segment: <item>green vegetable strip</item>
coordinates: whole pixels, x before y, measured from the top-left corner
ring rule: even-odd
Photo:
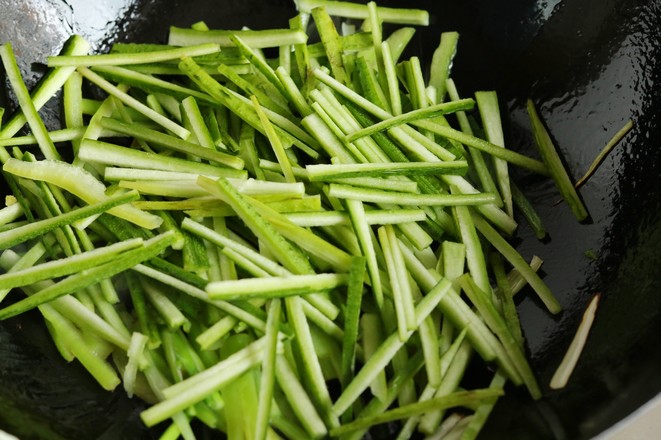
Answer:
[[[184,56],[188,56],[192,57],[212,54],[220,52],[220,45],[213,43],[200,44],[200,45],[137,53],[122,53],[69,56],[48,56],[47,63],[49,67],[70,66],[124,65],[153,63],[178,59]]]
[[[198,45],[208,43],[214,43],[224,47],[231,47],[235,45],[230,38],[235,35],[240,37],[246,45],[254,49],[284,46],[282,45],[302,44],[306,43],[308,36],[301,30],[280,29],[260,30],[207,30],[203,31],[186,28],[171,26],[169,33],[168,44],[174,46],[187,46]]]
[[[115,389],[121,382],[114,369],[104,360],[95,355],[86,345],[81,333],[62,316],[57,312],[46,305],[42,305],[41,311],[49,324],[54,327],[57,333],[66,341],[67,347],[105,390],[111,391]]]
[[[540,217],[528,199],[514,182],[511,182],[512,197],[514,205],[519,209],[519,211],[524,217],[534,232],[536,237],[541,240],[546,237],[546,230]]]
[[[478,231],[513,265],[528,282],[551,313],[555,314],[561,312],[561,306],[548,287],[537,274],[525,261],[517,251],[485,221],[477,216],[473,216],[474,223]]]
[[[486,204],[493,203],[495,199],[494,195],[484,193],[478,194],[459,194],[455,195],[441,194],[420,194],[398,193],[397,192],[363,188],[358,188],[336,183],[330,183],[329,195],[333,197],[377,203],[395,204],[407,206],[460,206]]]
[[[298,344],[301,356],[301,361],[311,389],[312,397],[316,405],[321,411],[321,415],[328,427],[339,426],[338,413],[333,411],[332,403],[328,388],[326,386],[319,360],[316,354],[309,325],[302,309],[302,300],[297,297],[287,297],[285,301],[288,319],[294,331],[295,337],[295,342]]]
[[[482,187],[485,192],[489,192],[497,194],[496,185],[489,169],[484,159],[484,157],[481,151],[471,148],[469,152],[473,167]],[[472,127],[465,112],[457,112],[456,115],[462,132],[472,136],[474,135]],[[461,99],[453,80],[451,78],[446,81],[448,95],[451,100],[456,100]],[[500,200],[497,205],[502,207],[502,200]]]
[[[267,206],[253,199],[251,203],[273,226],[276,230],[286,238],[297,244],[301,249],[309,253],[310,255],[318,257],[327,262],[338,272],[345,273],[349,271],[351,258],[348,254],[312,232],[304,228],[299,227],[288,221],[285,216],[274,211]]]
[[[363,291],[363,282],[366,271],[366,259],[363,257],[353,257],[348,281],[346,307],[344,314],[344,331],[342,343],[342,353],[340,381],[344,387],[353,379],[355,367],[355,360],[359,329],[359,323]]]
[[[320,212],[311,212],[289,213],[285,214],[286,218],[293,223],[302,227],[325,226],[350,225],[350,217],[346,213],[335,211],[324,211]],[[365,212],[365,220],[368,225],[376,225],[406,223],[424,221],[426,217],[425,211],[418,209],[397,209],[395,210],[374,210]]]
[[[432,409],[445,408],[449,408],[460,406],[474,407],[484,400],[497,397],[504,394],[502,389],[477,389],[469,391],[458,391],[454,393],[420,402],[411,404],[387,411],[377,415],[362,419],[357,419],[350,423],[330,431],[331,435],[337,436],[359,429],[361,429],[378,424],[390,422],[396,420],[402,419],[427,412]]]
[[[202,400],[253,367],[259,364],[263,357],[263,352],[254,349],[261,346],[262,350],[264,344],[258,340],[207,370],[177,384],[177,394],[170,392],[167,399],[160,402],[141,412],[140,417],[147,427],[151,427],[179,412]],[[216,373],[212,376],[208,373]]]
[[[390,335],[371,357],[366,362],[363,367],[356,375],[354,379],[344,390],[333,406],[334,413],[339,416],[347,410],[374,379],[387,365],[404,344],[397,333]],[[451,288],[451,283],[447,280],[441,280],[424,297],[417,305],[415,309],[415,318],[417,327],[429,315]],[[414,333],[410,331],[407,335],[409,337]]]
[[[82,138],[87,127],[78,127],[76,128],[67,128],[48,132],[50,137],[53,142],[65,142],[78,140]],[[30,145],[34,145],[38,144],[37,138],[33,135],[27,135],[23,136],[17,136],[12,138],[0,139],[0,147]],[[103,133],[106,135],[110,135],[110,133]]]
[[[7,249],[28,240],[44,234],[62,226],[71,224],[77,221],[106,211],[116,206],[136,200],[139,195],[135,192],[130,192],[110,197],[104,201],[73,210],[60,215],[43,220],[33,222],[16,228],[11,230],[0,232],[0,249]]]
[[[0,319],[5,319],[21,313],[65,295],[79,290],[115,275],[157,255],[172,244],[174,238],[172,234],[163,234],[145,242],[144,246],[124,253],[116,260],[70,276],[46,289],[42,290],[27,298],[0,310]],[[71,211],[65,215],[75,212]]]
[[[541,391],[532,371],[525,357],[525,355],[509,331],[503,319],[494,306],[490,298],[488,298],[486,293],[481,291],[468,274],[465,274],[457,280],[464,291],[478,310],[480,314],[491,329],[498,337],[502,343],[508,355],[521,375],[530,394],[535,399],[541,398]]]
[[[125,390],[129,398],[133,397],[138,369],[139,359],[141,358],[146,346],[149,337],[138,332],[133,332],[129,348],[127,352],[128,361],[124,370],[122,380]]]
[[[435,397],[440,397],[456,391],[465,373],[472,355],[472,350],[470,345],[463,337],[464,331],[461,332],[452,344],[448,351],[444,353],[442,361],[445,367],[444,375],[442,383],[436,391]],[[418,430],[423,433],[430,435],[436,432],[443,418],[445,411],[442,409],[429,411],[420,418]]]
[[[476,439],[479,433],[486,422],[498,399],[494,398],[492,399],[485,399],[484,403],[480,404],[476,410],[475,413],[461,435],[460,440],[472,440]],[[506,379],[502,374],[496,373],[489,386],[489,389],[493,389],[501,391],[506,383]]]
[[[164,128],[171,131],[184,140],[190,136],[190,132],[180,125],[163,116],[121,90],[97,74],[85,67],[78,67],[77,69],[80,74],[93,83],[128,106],[137,111]]]
[[[463,99],[458,101],[453,101],[411,111],[407,113],[392,117],[375,124],[371,125],[349,135],[345,138],[348,142],[352,142],[362,137],[371,135],[377,132],[386,130],[393,127],[417,120],[429,118],[433,118],[437,116],[464,110],[469,110],[473,108],[475,102],[471,99]]]
[[[414,125],[449,139],[457,141],[519,166],[530,170],[542,175],[548,175],[548,171],[546,167],[543,163],[536,160],[510,150],[504,149],[474,136],[468,135],[452,128],[430,121],[422,121],[418,120],[413,122]],[[344,86],[330,76],[319,69],[313,71],[314,76],[340,94],[366,111],[371,114],[382,120],[389,119],[392,115],[367,100],[349,88]]]
[[[266,350],[262,364],[262,370],[260,380],[260,386],[255,431],[255,440],[266,440],[268,430],[274,391],[275,377],[275,371],[277,339],[281,316],[281,300],[275,299],[269,304],[267,323],[265,338],[267,342]]]
[[[348,18],[365,19],[369,18],[369,10],[366,5],[342,1],[336,1],[330,2],[323,0],[295,0],[296,5],[299,12],[307,13],[311,13],[314,8],[319,7],[326,7],[330,16],[338,16]],[[381,20],[388,23],[407,24],[427,26],[429,23],[429,15],[427,11],[416,9],[377,7],[378,13]]]
[[[306,170],[310,181],[322,181],[329,178],[335,179],[340,178],[356,177],[377,176],[420,174],[428,175],[451,174],[463,174],[467,168],[467,163],[464,161],[450,161],[448,162],[404,162],[348,164],[343,164],[337,165],[329,164],[307,165]]]
[[[466,261],[469,272],[481,290],[490,294],[491,292],[491,287],[487,270],[485,256],[473,222],[469,208],[458,206],[453,208],[453,213],[457,224],[461,239],[466,249]]]
[[[495,145],[505,148],[503,132],[497,95],[496,92],[487,92],[483,91],[475,93],[477,103],[487,140]],[[494,157],[493,162],[497,177],[497,181],[505,208],[510,217],[513,217],[513,206],[508,167],[506,162],[500,159]]]
[[[146,74],[118,66],[95,66],[92,70],[105,76],[115,81],[141,89],[145,91],[154,92],[168,93],[178,97],[184,97],[191,96],[205,102],[210,102],[211,98],[206,94],[194,89],[190,88]],[[156,103],[155,96],[151,95]],[[135,116],[141,116],[138,112]]]
[[[0,289],[11,288],[35,283],[42,280],[59,277],[100,265],[107,262],[123,252],[140,246],[144,243],[142,239],[136,238],[102,247],[86,252],[74,255],[69,257],[51,261],[17,271],[0,275]]]
[[[189,96],[183,100],[181,106],[182,113],[184,113],[192,129],[192,131],[199,144],[204,147],[212,150],[216,150],[216,146],[199,107],[197,102],[194,97]]]
[[[600,152],[590,165],[584,176],[577,181],[574,186],[577,189],[581,187],[594,173],[606,157],[621,140],[633,127],[633,122],[629,119],[625,124],[608,142],[604,148]]]
[[[74,70],[74,68],[68,67],[50,69],[31,93],[31,100],[34,106],[37,111],[60,89]],[[10,138],[16,134],[24,125],[27,121],[25,114],[22,112],[17,112],[7,123],[3,125],[0,131],[0,139]],[[81,55],[87,53],[90,47],[89,43],[85,39],[78,35],[72,35],[66,44],[62,54],[65,55]],[[4,155],[0,158],[4,162]]]
[[[536,108],[532,100],[527,100],[527,108],[532,126],[536,144],[545,163],[548,168],[548,172],[555,183],[558,189],[576,217],[580,221],[585,220],[588,216],[588,212],[575,189],[549,134],[540,118]]]
[[[298,376],[293,370],[284,356],[280,355],[276,357],[276,376],[278,384],[282,390],[298,419],[307,433],[313,438],[321,438],[327,433],[327,429],[316,410],[305,389],[301,384]]]
[[[379,308],[383,307],[383,290],[381,276],[380,276],[376,253],[371,232],[365,218],[365,210],[362,202],[355,200],[346,200],[346,205],[354,232],[357,238],[362,255],[366,258],[367,270],[371,284],[372,292]]]
[[[256,211],[252,205],[248,202],[224,179],[220,179],[216,181],[200,176],[197,183],[212,194],[218,196],[231,206],[256,235],[267,245],[269,249],[284,266],[293,273],[301,274],[312,273],[312,268],[303,254],[289,243]]]
[[[90,173],[81,167],[58,161],[48,160],[33,162],[20,161],[15,159],[10,159],[3,165],[3,170],[18,176],[35,180],[43,181],[68,191],[90,204],[100,202],[108,198],[105,193],[106,187]],[[153,229],[161,225],[162,220],[152,214],[146,213],[129,205],[112,208],[108,212],[147,229]]]
[[[257,52],[246,44],[237,34],[230,36],[231,41],[236,45],[243,56],[274,86],[283,96],[286,95],[286,91],[278,79],[273,68],[269,66],[265,59],[260,56]]]
[[[4,276],[12,276],[13,273],[28,269],[38,262],[46,252],[45,246],[40,242],[33,246],[21,256],[20,256],[10,249],[5,250],[0,257],[0,264],[7,272]],[[11,288],[7,288],[0,290],[0,303],[11,290]]]
[[[457,46],[459,35],[457,32],[442,32],[439,44],[432,56],[430,71],[429,85],[435,88],[436,94],[436,102],[440,102],[444,101],[446,90],[446,82],[450,75],[450,69],[452,65],[452,61],[457,51]],[[450,96],[450,99],[454,100],[456,99]]]
[[[30,94],[23,80],[14,55],[13,49],[10,43],[6,43],[0,46],[0,57],[4,66],[6,75],[13,89],[20,107],[28,123],[33,134],[37,140],[41,151],[47,159],[59,159],[60,155],[56,149],[40,116],[30,96]]]
[[[275,71],[275,72],[285,91],[285,95],[293,107],[295,107],[299,114],[303,117],[307,116],[313,112],[313,111],[300,90],[288,72],[280,65]]]
[[[153,284],[143,280],[142,284],[146,297],[153,306],[155,311],[159,314],[170,330],[175,330],[182,327],[187,331],[190,329],[191,323],[179,309],[175,303],[171,301],[169,297]]]
[[[339,274],[318,274],[314,275],[292,275],[285,277],[271,277],[266,279],[252,278],[211,282],[205,288],[211,299],[222,299],[227,300],[257,298],[273,298],[296,295],[303,295],[314,292],[334,289],[347,283],[347,275]]]
[[[79,154],[80,159],[87,162],[119,166],[143,168],[147,169],[188,173],[220,177],[226,176],[236,178],[243,178],[247,176],[245,171],[209,165],[178,158],[164,156],[153,153],[144,152],[104,142],[88,139],[84,139],[81,143]]]
[[[286,181],[290,183],[296,182],[296,179],[293,173],[291,164],[285,150],[280,138],[274,129],[271,123],[264,112],[257,98],[253,95],[251,99],[254,107],[265,131],[272,148],[279,163]]]
[[[82,77],[78,72],[73,72],[68,80],[64,83],[62,96],[65,127],[72,129],[81,129],[84,125],[82,107]],[[80,143],[78,139],[72,140],[73,153],[76,154]],[[51,131],[50,135],[53,142],[57,142]]]
[[[513,300],[512,290],[506,275],[503,261],[500,255],[496,253],[491,253],[489,259],[498,289],[493,289],[502,310],[503,317],[507,326],[518,345],[523,349],[524,345],[524,338],[522,332],[517,310]]]
[[[220,151],[192,143],[136,124],[129,124],[110,118],[102,118],[100,121],[102,127],[107,128],[115,132],[122,133],[129,136],[171,149],[175,151],[187,154],[218,163],[237,170],[243,169],[244,165],[243,160],[238,157],[224,153]]]
[[[325,6],[320,6],[312,9],[311,14],[314,21],[327,57],[334,77],[343,84],[351,84],[345,69],[342,58],[342,41],[339,36],[331,17],[327,12]]]
[[[402,114],[402,107],[401,98],[399,90],[399,84],[397,76],[395,63],[389,42],[385,41],[381,43],[381,51],[384,67],[384,71],[388,87],[388,91],[390,106],[394,115],[397,116]]]
[[[415,121],[411,124],[420,128],[431,131],[436,134],[461,143],[518,166],[529,170],[544,176],[548,176],[549,172],[545,165],[541,162],[516,152],[499,147],[489,142],[454,129],[450,127],[445,126],[429,121]]]

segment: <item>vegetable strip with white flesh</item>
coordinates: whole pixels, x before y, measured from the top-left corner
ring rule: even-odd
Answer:
[[[321,0],[296,0],[300,13],[289,22],[290,29],[242,30],[211,29],[202,21],[187,28],[171,27],[168,44],[117,43],[107,55],[88,55],[89,45],[79,37],[49,61],[54,66],[31,94],[26,90],[9,45],[2,46],[3,62],[20,101],[15,115],[0,131],[0,158],[12,195],[0,213],[0,268],[0,299],[20,289],[27,296],[0,310],[1,319],[38,307],[63,358],[80,362],[104,388],[115,388],[122,380],[126,392],[150,403],[140,416],[147,427],[166,421],[164,438],[194,439],[198,421],[233,438],[362,438],[375,424],[397,421],[401,439],[441,432],[457,420],[446,408],[463,405],[464,420],[451,431],[475,438],[508,380],[515,386],[525,385],[536,399],[540,392],[523,352],[524,343],[513,297],[529,283],[552,313],[561,308],[537,273],[541,259],[528,265],[505,238],[515,235],[519,209],[540,234],[543,230],[531,207],[510,179],[510,164],[543,176],[556,175],[552,166],[508,148],[495,92],[477,92],[474,98],[460,98],[451,75],[459,34],[445,31],[431,61],[407,56],[415,28],[394,29],[386,23],[429,24],[427,11]],[[63,126],[47,131],[37,111],[63,88]],[[492,363],[497,372],[489,389],[473,389],[472,370]],[[485,152],[496,165],[493,182]],[[27,120],[30,133],[16,137]],[[344,19],[363,20],[360,28]]]

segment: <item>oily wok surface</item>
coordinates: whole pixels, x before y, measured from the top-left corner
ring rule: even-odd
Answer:
[[[636,126],[580,191],[591,215],[589,221],[577,224],[550,181],[521,172],[515,173],[517,181],[539,210],[550,237],[543,242],[536,240],[523,220],[514,241],[526,259],[535,254],[543,258],[543,276],[565,309],[556,318],[549,315],[531,295],[517,301],[530,358],[546,397],[532,403],[523,390],[508,389],[508,395],[498,403],[481,438],[583,439],[592,437],[623,418],[661,390],[661,318],[661,283],[659,279],[661,231],[661,34],[661,0],[537,0],[413,2],[381,1],[382,5],[406,5],[429,9],[433,25],[419,29],[411,49],[428,61],[442,31],[455,30],[461,34],[452,74],[463,96],[476,90],[497,89],[505,119],[508,148],[536,156],[525,108],[525,98],[534,99],[573,177],[579,178],[612,135],[630,118]],[[155,434],[143,428],[138,416],[143,404],[125,397],[122,388],[111,394],[100,389],[78,364],[67,365],[55,350],[36,313],[0,322],[0,428],[26,439],[155,439]],[[213,28],[236,28],[244,24],[253,28],[285,26],[295,11],[290,0],[195,0],[109,0],[94,2],[79,0],[0,0],[0,42],[11,41],[28,84],[32,86],[42,73],[45,56],[57,53],[70,33],[81,33],[100,52],[116,41],[165,42],[168,25],[186,26],[203,19]],[[569,342],[590,296],[601,291],[602,301],[586,349],[566,389],[550,392],[547,385]],[[41,112],[48,126],[56,125],[60,104],[52,102]],[[3,88],[0,105],[11,107],[11,98]]]

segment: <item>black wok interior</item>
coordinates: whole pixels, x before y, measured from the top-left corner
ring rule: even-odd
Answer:
[[[661,390],[661,283],[658,276],[661,263],[661,190],[661,0],[561,0],[382,1],[383,5],[414,5],[432,12],[432,26],[419,30],[413,49],[428,60],[442,30],[458,30],[461,36],[452,74],[464,96],[479,89],[497,89],[506,118],[508,147],[536,156],[525,110],[525,99],[534,99],[573,176],[578,179],[608,140],[630,118],[636,126],[580,191],[591,214],[590,220],[578,225],[550,182],[521,172],[516,178],[538,208],[549,233],[549,239],[540,243],[523,221],[514,241],[526,259],[536,254],[543,258],[545,279],[565,308],[558,317],[550,317],[530,295],[519,301],[519,310],[533,367],[546,393],[541,401],[532,403],[522,390],[511,389],[497,406],[480,439],[588,439],[625,417]],[[155,439],[139,422],[140,402],[123,397],[123,390],[106,394],[76,365],[67,365],[54,350],[36,314],[0,322],[0,429],[19,435],[21,439]],[[294,11],[291,0],[106,0],[98,3],[85,0],[0,0],[0,43],[11,41],[30,85],[39,77],[45,56],[57,52],[69,33],[82,33],[100,52],[116,41],[164,42],[169,24],[184,26],[204,19],[211,28],[284,27]],[[546,387],[572,336],[587,302],[595,292],[602,292],[602,301],[588,344],[567,388],[553,392]],[[58,103],[51,103],[42,113],[50,126],[58,119]],[[3,94],[0,105],[11,107],[11,96]]]

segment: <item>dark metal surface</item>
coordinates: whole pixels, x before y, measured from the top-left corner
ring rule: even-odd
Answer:
[[[478,89],[496,89],[508,114],[508,146],[535,155],[524,106],[526,97],[534,98],[573,176],[579,177],[606,142],[630,117],[636,126],[581,191],[592,217],[589,222],[577,224],[566,205],[553,206],[559,196],[551,183],[522,173],[517,177],[542,214],[551,238],[543,243],[538,242],[523,223],[516,238],[519,249],[526,258],[536,254],[544,258],[545,279],[566,309],[559,317],[550,317],[531,296],[520,302],[519,309],[533,366],[544,388],[566,349],[591,293],[602,292],[602,302],[587,347],[566,390],[548,392],[540,402],[532,403],[521,391],[513,390],[498,404],[482,438],[585,439],[605,430],[661,390],[661,283],[659,279],[661,231],[661,33],[661,0],[524,0],[459,2],[425,0],[415,4],[432,12],[433,26],[418,31],[417,50],[428,59],[442,30],[458,30],[461,34],[453,75],[464,95]],[[164,41],[169,24],[186,25],[203,19],[212,27],[236,28],[244,24],[254,28],[284,26],[294,11],[289,0],[261,1],[106,0],[95,2],[84,0],[0,0],[0,42],[12,41],[30,83],[38,78],[39,66],[29,64],[43,61],[46,55],[57,52],[69,33],[80,32],[100,51],[116,40]],[[0,323],[0,428],[23,434],[21,438],[114,439],[150,438],[137,419],[140,403],[123,398],[121,390],[111,394],[101,391],[74,365],[66,365],[50,346],[41,327],[23,318]],[[58,106],[50,105],[44,112],[46,120],[56,119]]]

